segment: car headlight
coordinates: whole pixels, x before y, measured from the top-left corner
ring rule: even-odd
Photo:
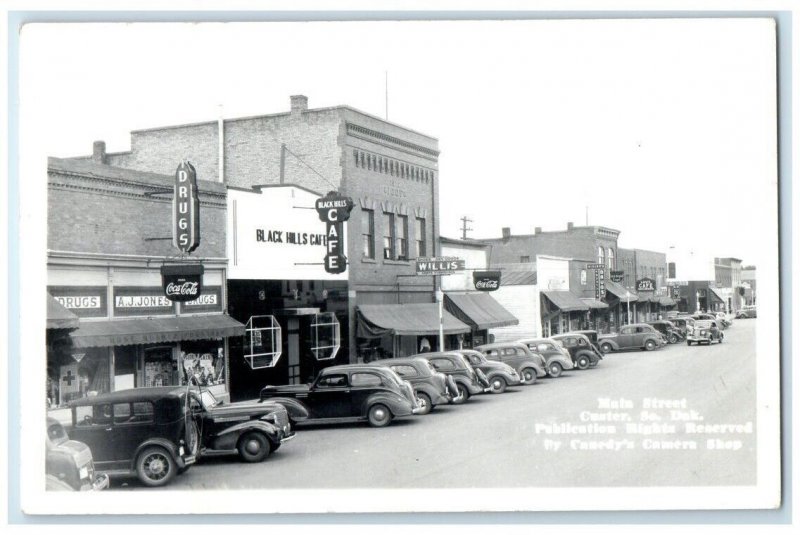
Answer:
[[[183,446],[180,446],[178,452],[180,457],[184,456],[184,453],[185,451]]]

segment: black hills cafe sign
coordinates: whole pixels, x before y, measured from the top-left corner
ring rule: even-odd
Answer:
[[[177,168],[175,178],[173,204],[173,245],[183,253],[188,254],[195,250],[200,245],[200,238],[199,203],[197,181],[195,168],[188,162],[182,162]]]
[[[161,267],[162,285],[165,295],[169,300],[183,302],[196,300],[202,295],[202,277],[204,270],[203,266],[199,264],[176,264],[174,265],[164,265]]]
[[[342,243],[344,224],[349,218],[354,205],[353,201],[348,197],[343,196],[334,190],[323,197],[316,200],[315,207],[321,221],[326,222],[326,255],[324,259],[324,267],[326,272],[334,274],[343,273],[346,269],[347,259],[344,253],[344,247]]]

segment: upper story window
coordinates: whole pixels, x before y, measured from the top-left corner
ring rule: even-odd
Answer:
[[[530,261],[530,256],[526,255],[522,255],[524,256],[520,256],[520,263],[529,263]]]
[[[608,268],[611,269],[615,269],[616,265],[615,264],[615,254],[614,249],[609,247],[608,252]]]
[[[408,217],[404,215],[398,215],[398,228],[397,251],[399,260],[407,260],[409,255],[408,254]]]
[[[416,253],[417,257],[426,257],[426,220],[423,218],[416,218],[416,242],[417,248]]]
[[[394,245],[395,241],[395,215],[392,213],[384,213],[383,224],[384,239],[383,240],[383,259],[395,259],[395,249]]]
[[[601,264],[605,265],[605,250],[601,245],[598,249],[598,263]]]
[[[362,209],[362,232],[363,256],[366,258],[375,259],[375,254],[374,239],[375,235],[374,226],[375,225],[374,218],[374,210]]]

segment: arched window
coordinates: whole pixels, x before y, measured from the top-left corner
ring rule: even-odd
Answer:
[[[604,249],[601,245],[598,249],[598,263],[604,265],[605,265],[605,251]]]
[[[615,263],[615,256],[614,249],[609,247],[608,252],[608,267],[610,270],[616,268]]]

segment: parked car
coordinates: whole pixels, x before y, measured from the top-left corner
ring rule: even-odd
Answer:
[[[531,352],[539,354],[543,356],[546,362],[546,370],[548,375],[555,378],[560,376],[564,370],[570,370],[574,367],[569,353],[560,343],[548,338],[539,338],[537,339],[524,339],[517,341],[526,345]]]
[[[484,354],[488,360],[498,361],[507,364],[516,370],[520,376],[522,384],[533,384],[537,378],[544,377],[547,375],[546,368],[546,362],[543,356],[537,353],[532,353],[526,345],[516,342],[506,342],[504,343],[495,343],[482,345],[474,348],[476,350]]]
[[[499,394],[505,392],[508,386],[516,386],[522,383],[520,376],[514,368],[502,362],[490,361],[479,351],[466,349],[457,351],[463,355],[474,369],[479,370],[486,376],[492,393]]]
[[[665,320],[658,320],[656,321],[646,322],[651,326],[660,333],[661,333],[668,343],[675,344],[683,341],[685,337],[681,332],[671,321]]]
[[[555,335],[550,338],[560,343],[569,354],[575,367],[581,370],[584,370],[596,365],[603,357],[599,349],[594,347],[590,339],[584,334],[572,332]]]
[[[694,332],[687,337],[687,345],[697,344],[699,345],[704,343],[709,345],[715,341],[721,344],[724,338],[724,334],[715,320],[697,320],[695,327]]]
[[[89,491],[99,491],[109,487],[109,476],[104,473],[96,473],[91,450],[86,444],[75,440],[70,440],[62,424],[53,418],[47,417],[46,446],[46,490]]]
[[[757,318],[757,311],[755,306],[751,307],[746,306],[738,311],[735,317],[738,319]]]
[[[670,322],[674,325],[676,329],[680,331],[684,339],[693,329],[695,320],[688,316],[676,316],[669,319]]]
[[[320,371],[313,383],[264,387],[260,393],[260,400],[270,400],[281,403],[285,400],[295,400],[301,403],[310,416],[303,422],[312,423],[337,423],[349,421],[367,421],[372,427],[383,427],[389,425],[393,419],[417,414],[420,410],[411,384],[401,378],[392,370],[384,366],[352,364],[348,365],[331,366]]]
[[[729,317],[727,313],[720,311],[714,313],[718,324],[723,330],[732,325],[732,322]]]
[[[97,470],[105,472],[112,478],[119,476],[126,477],[135,476],[145,485],[153,487],[166,485],[177,475],[190,467],[196,461],[200,445],[200,436],[191,408],[191,398],[188,387],[169,386],[129,389],[71,401],[72,425],[69,434],[71,438],[87,444],[91,450]]]
[[[636,349],[654,350],[666,344],[666,342],[662,335],[651,326],[642,322],[641,324],[633,324],[620,327],[618,333],[604,334],[597,336],[601,351],[606,354],[613,351]]]
[[[407,358],[384,359],[374,361],[370,364],[388,367],[413,386],[420,409],[419,414],[429,414],[435,406],[449,403],[457,394],[457,387],[452,378],[436,370],[428,359],[409,357]]]
[[[567,334],[582,334],[586,336],[590,341],[593,347],[599,355],[603,354],[599,346],[598,339],[599,335],[598,331],[594,330],[579,330],[573,331]]]
[[[420,357],[428,360],[437,371],[445,374],[452,378],[456,385],[457,395],[452,399],[452,403],[459,404],[466,402],[470,396],[489,391],[488,380],[484,377],[482,382],[479,376],[483,373],[472,368],[465,358],[460,354],[456,352],[430,352],[414,355],[414,357]]]
[[[260,462],[286,442],[294,438],[295,434],[291,425],[287,406],[291,408],[294,421],[307,419],[308,413],[302,405],[294,400],[284,400],[283,404],[266,402],[256,400],[232,403],[224,403],[216,399],[212,392],[206,389],[193,390],[191,392],[191,408],[200,428],[201,442],[200,456],[223,453],[237,453],[244,462]]]

